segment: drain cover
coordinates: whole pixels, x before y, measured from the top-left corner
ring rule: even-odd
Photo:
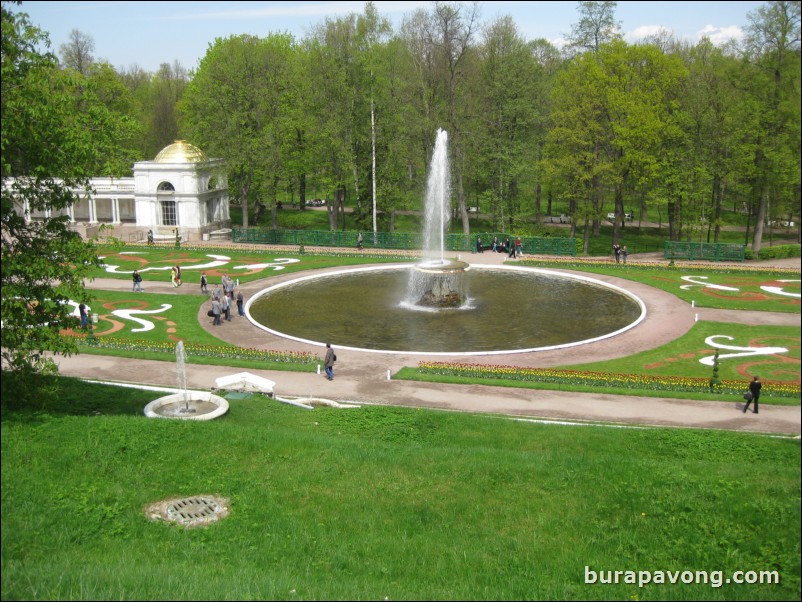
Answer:
[[[146,512],[152,520],[160,519],[178,523],[188,527],[207,525],[227,516],[228,512],[227,504],[228,500],[219,497],[202,495],[161,501],[149,506]]]

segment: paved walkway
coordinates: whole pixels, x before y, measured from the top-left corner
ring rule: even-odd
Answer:
[[[252,373],[275,381],[277,395],[321,397],[333,400],[500,414],[550,420],[598,421],[621,424],[674,426],[799,435],[802,431],[802,408],[762,404],[760,414],[741,413],[735,400],[729,403],[522,389],[479,385],[451,385],[388,380],[388,375],[405,366],[415,366],[426,357],[409,354],[394,354],[338,350],[334,381],[327,381],[322,374],[248,369]],[[602,280],[624,286],[641,298],[647,306],[647,317],[638,327],[612,338],[569,349],[492,356],[492,362],[480,356],[437,356],[437,360],[541,367],[570,365],[617,358],[654,348],[680,337],[692,327],[696,319],[751,324],[800,326],[800,315],[768,312],[738,312],[693,308],[669,293],[644,285],[612,277],[594,276]],[[175,373],[162,362],[87,355],[56,359],[62,374],[103,380],[171,387],[175,385]],[[245,318],[232,315],[232,321],[215,328],[206,314],[210,303],[204,303],[198,313],[199,322],[221,340],[244,347],[311,352],[323,355],[323,349],[280,338],[258,328]],[[187,380],[191,388],[206,390],[214,386],[216,378],[243,371],[226,366],[197,366],[189,364],[187,368]],[[171,284],[145,281],[146,292],[200,295],[199,285],[187,283],[176,289]],[[130,290],[130,281],[99,278],[88,286],[108,290]],[[505,254],[487,252],[461,257],[471,263],[504,263]],[[264,280],[244,284],[240,287],[247,299],[267,285]],[[799,259],[778,261],[773,264],[799,268]],[[271,284],[298,276],[290,274],[270,277]]]

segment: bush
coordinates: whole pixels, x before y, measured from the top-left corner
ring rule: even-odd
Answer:
[[[761,248],[757,257],[751,248],[747,247],[745,250],[745,260],[762,259],[760,260],[798,257],[802,256],[802,245],[798,244],[792,244],[790,245],[780,245]]]

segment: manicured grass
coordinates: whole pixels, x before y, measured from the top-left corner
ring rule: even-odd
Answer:
[[[232,401],[229,416],[208,423],[145,419],[140,412],[154,394],[64,379],[45,388],[33,407],[14,404],[13,379],[2,376],[2,590],[4,599],[578,599],[791,600],[800,598],[800,449],[798,441],[741,433],[664,429],[618,429],[546,425],[476,415],[387,407],[308,411],[259,398]],[[586,566],[591,570],[708,571],[776,571],[780,585],[606,585],[585,583]],[[146,519],[144,507],[161,499],[204,494],[229,498],[231,515],[213,526],[190,529]]]
[[[478,372],[486,371],[487,375],[472,373],[463,376],[459,367],[451,374],[447,365],[437,373],[415,367],[406,367],[395,374],[393,378],[419,381],[573,391],[669,398],[694,399],[710,401],[738,402],[750,379],[743,377],[744,366],[753,371],[760,365],[760,376],[764,384],[761,403],[781,405],[799,405],[799,366],[801,361],[798,328],[777,326],[752,326],[712,322],[698,322],[684,336],[666,345],[644,352],[609,361],[565,366],[547,370],[549,378],[524,380],[518,377],[515,368],[508,368],[514,375],[504,379],[504,370],[490,362],[478,365]],[[712,367],[701,363],[700,359],[714,355],[715,347],[705,344],[708,337],[715,337],[714,342],[737,347],[785,347],[788,351],[782,354],[762,355],[750,354],[743,350],[720,349],[718,378],[723,381],[742,382],[735,390],[711,392],[642,387],[645,377],[677,377],[687,379],[701,379],[706,387],[713,374]],[[620,374],[626,382],[626,387],[619,384],[587,386],[582,384],[579,376],[599,373],[601,378]],[[789,385],[797,389],[792,393],[779,385]],[[558,374],[562,370],[572,372],[562,377]],[[734,353],[745,353],[735,357],[725,357]]]
[[[680,374],[687,377],[708,378],[712,375],[712,368],[698,360],[714,355],[716,348],[704,342],[710,337],[717,337],[712,341],[724,345],[738,347],[785,347],[788,353],[773,355],[750,355],[745,349],[719,349],[720,355],[744,354],[733,357],[722,357],[719,362],[719,378],[727,380],[743,380],[744,364],[748,365],[750,371],[760,370],[761,380],[773,382],[799,382],[799,370],[802,359],[800,352],[800,333],[797,327],[771,326],[757,326],[729,323],[701,321],[694,324],[690,331],[683,336],[661,347],[615,360],[570,366],[573,369],[667,376]]]
[[[337,252],[334,248],[331,254],[300,254],[297,249],[290,251],[266,245],[243,245],[239,248],[215,247],[204,243],[176,249],[172,247],[136,245],[117,247],[102,247],[98,250],[107,267],[92,270],[91,278],[115,278],[131,282],[133,270],[138,269],[143,278],[142,285],[146,292],[149,281],[171,282],[170,267],[177,265],[181,266],[183,285],[199,289],[201,271],[206,273],[210,290],[221,281],[222,274],[226,274],[241,282],[248,282],[279,274],[293,273],[299,271],[347,265],[392,262],[398,262],[400,256],[387,256]]]
[[[585,272],[613,276],[640,282],[671,293],[696,307],[705,308],[800,313],[800,299],[767,290],[761,287],[780,288],[784,293],[800,294],[800,271],[759,268],[747,266],[684,266],[668,267],[664,264],[611,264],[607,262],[580,261],[568,258],[555,260],[533,257],[520,260],[517,265],[558,269],[579,270]]]

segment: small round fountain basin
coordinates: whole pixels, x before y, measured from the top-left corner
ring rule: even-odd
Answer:
[[[207,392],[189,391],[186,398],[184,393],[171,394],[157,399],[149,403],[144,410],[145,416],[149,418],[164,418],[184,420],[211,420],[226,414],[230,406],[225,398]],[[185,412],[187,401],[190,408],[196,411]]]

